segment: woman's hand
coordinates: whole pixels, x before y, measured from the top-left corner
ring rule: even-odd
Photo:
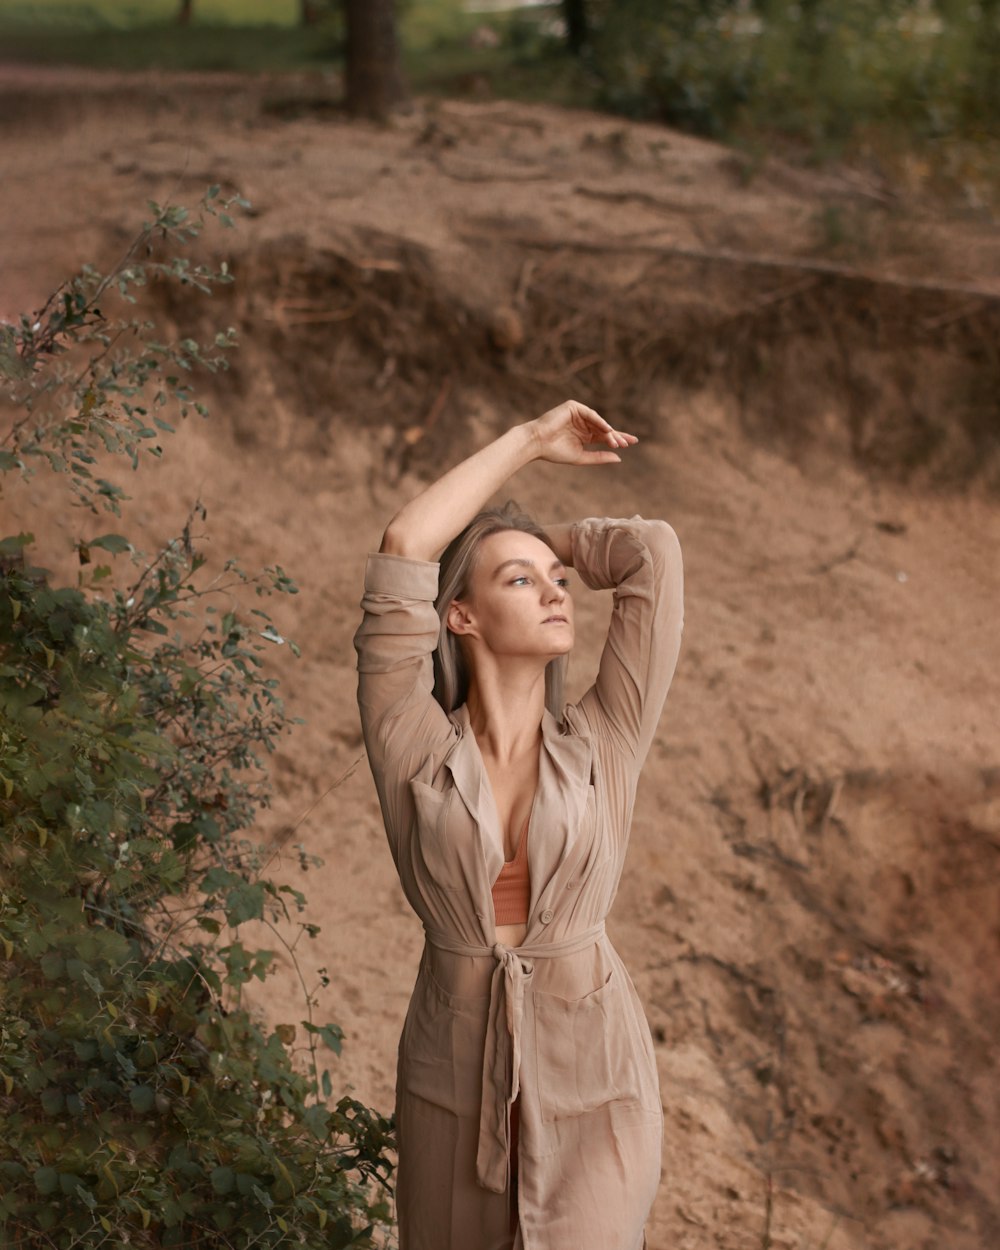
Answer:
[[[639,441],[636,436],[615,430],[594,410],[576,401],[570,400],[549,411],[528,424],[535,439],[536,458],[558,463],[574,465],[598,465],[620,462],[621,457],[616,452]],[[594,443],[600,445],[594,450],[588,450]]]

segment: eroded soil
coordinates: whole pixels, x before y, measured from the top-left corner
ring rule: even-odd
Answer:
[[[233,371],[211,387],[212,420],[187,424],[134,483],[130,531],[149,545],[179,530],[195,497],[205,503],[208,551],[291,570],[303,593],[276,609],[278,626],[304,648],[301,661],[275,651],[287,702],[305,721],[275,758],[276,801],[260,825],[323,932],[296,947],[308,984],[328,970],[318,1012],[347,1032],[333,1084],[387,1110],[392,1104],[395,1047],[422,941],[393,874],[354,709],[354,633],[364,554],[423,477],[511,423],[574,393],[643,437],[620,469],[586,472],[535,465],[510,490],[541,518],[638,512],[671,520],[686,554],[686,621],[681,663],[642,782],[628,867],[609,926],[645,1002],[656,1046],[666,1118],[664,1176],[649,1228],[650,1250],[990,1250],[1000,1242],[998,1081],[1000,893],[1000,653],[995,352],[1000,242],[986,219],[950,216],[865,170],[802,172],[664,130],[588,114],[494,102],[421,103],[387,129],[346,124],[313,81],[112,76],[8,69],[0,73],[0,317],[33,308],[83,260],[110,263],[142,218],[147,198],[193,200],[210,181],[243,191],[254,207],[235,233],[211,239],[237,274],[231,291],[195,308],[154,291],[162,315],[182,329],[235,323],[244,343]],[[71,535],[15,491],[2,502],[8,527],[29,526],[72,574]],[[298,985],[286,958],[255,1000],[274,1024],[302,1019]],[[592,673],[608,602],[581,590],[577,692]],[[834,209],[856,234],[834,248],[824,225]],[[302,879],[294,843],[325,859]]]

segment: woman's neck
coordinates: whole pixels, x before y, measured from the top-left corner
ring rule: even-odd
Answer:
[[[511,762],[537,746],[545,704],[545,672],[533,667],[531,671],[516,674],[506,670],[503,674],[494,669],[476,673],[470,683],[467,701],[470,723],[482,753],[502,764]]]

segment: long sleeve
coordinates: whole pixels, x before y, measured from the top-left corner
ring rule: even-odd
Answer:
[[[433,652],[438,642],[439,620],[434,605],[438,587],[439,564],[380,553],[368,557],[362,603],[364,616],[353,641],[358,654],[358,700],[367,752],[377,787],[390,844],[395,856],[399,841],[412,822],[412,800],[408,784],[425,760],[455,737],[455,728],[433,696]]]
[[[573,563],[584,583],[592,589],[613,589],[613,611],[596,681],[576,706],[593,730],[640,764],[648,752],[677,662],[683,625],[683,573],[680,547],[676,534],[666,522],[635,517],[628,519],[586,519],[575,524],[571,531]]]

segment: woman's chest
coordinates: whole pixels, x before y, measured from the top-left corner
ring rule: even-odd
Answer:
[[[484,755],[483,766],[492,797],[502,841],[504,860],[510,860],[514,858],[530,817],[539,782],[539,767],[538,752],[531,756],[503,763]]]

